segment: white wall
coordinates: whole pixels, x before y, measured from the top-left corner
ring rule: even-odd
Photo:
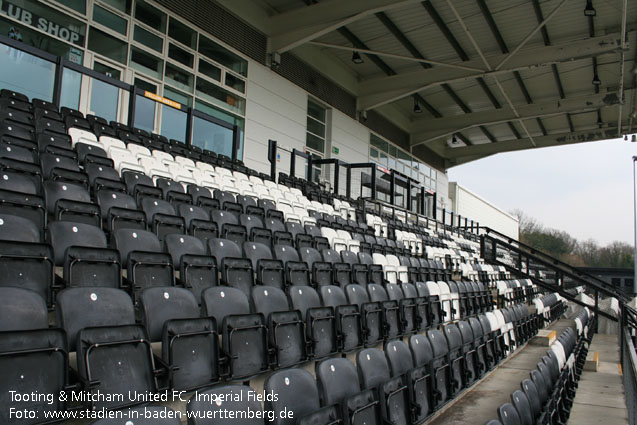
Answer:
[[[302,149],[305,144],[307,111],[307,92],[265,67],[250,60],[248,74],[245,129],[244,138],[244,161],[247,166],[261,172],[269,173],[270,165],[267,159],[268,139],[276,140],[278,144],[290,148]],[[289,172],[289,157],[282,155],[281,162],[277,164],[277,171]]]
[[[271,169],[267,157],[268,139],[276,140],[279,145],[290,149],[295,148],[301,151],[305,145],[308,93],[284,78],[252,60],[249,64],[247,91],[245,134],[244,139],[244,161],[248,167],[267,173]],[[326,158],[337,158],[349,163],[369,161],[369,146],[370,132],[365,126],[336,109],[331,109],[331,145],[329,139],[326,148]],[[277,171],[289,172],[289,156],[282,152],[281,160],[277,165]],[[339,154],[332,154],[332,147],[338,147]]]
[[[519,235],[519,222],[517,218],[511,215],[455,182],[449,182],[449,196],[453,205],[453,212],[476,222],[479,222],[480,226],[486,226],[496,230],[512,238],[518,239]]]

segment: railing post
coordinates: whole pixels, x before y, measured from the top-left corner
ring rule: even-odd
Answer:
[[[56,62],[56,66],[54,80],[54,85],[53,90],[52,101],[59,109],[61,105],[61,95],[63,78],[64,66],[64,60],[62,57],[58,57]]]
[[[270,175],[273,181],[276,181],[276,163],[277,159],[276,156],[277,146],[277,142],[274,140],[269,139],[271,140],[268,140],[268,159],[270,163]]]

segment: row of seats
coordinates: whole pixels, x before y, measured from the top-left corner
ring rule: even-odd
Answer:
[[[308,371],[299,368],[279,370],[271,374],[264,383],[265,394],[276,394],[275,398],[266,399],[262,407],[268,423],[277,425],[298,424],[333,424],[340,423],[363,424],[416,424],[421,423],[456,397],[464,390],[470,387],[502,359],[498,355],[497,332],[485,332],[477,317],[470,320],[448,325],[441,330],[430,330],[425,334],[412,335],[407,343],[401,340],[387,342],[383,349],[367,348],[356,353],[356,365],[346,358],[329,358],[315,364],[315,378]],[[190,399],[186,407],[190,424],[222,424],[225,418],[218,414],[221,409],[243,412],[248,410],[261,411],[261,404],[247,394],[254,391],[248,386],[231,385],[218,387],[198,393]],[[255,418],[250,424],[265,424],[264,419]],[[98,425],[106,425],[112,423],[105,420],[94,423]],[[286,418],[279,414],[284,411],[291,412]],[[227,394],[241,395],[240,400]],[[211,399],[221,400],[211,404]],[[205,417],[218,419],[200,420]],[[166,424],[174,424],[167,419]]]
[[[590,326],[593,320],[588,309],[584,309],[577,317],[582,327],[577,329],[569,328],[563,331],[537,365],[537,369],[530,371],[530,378],[523,380],[520,384],[521,389],[514,391],[511,395],[511,403],[505,403],[498,408],[498,414],[499,420],[490,420],[486,425],[535,425],[567,423],[577,387],[578,381],[583,369],[593,332]]]
[[[534,298],[533,303],[536,309],[537,313],[543,319],[543,327],[559,319],[563,315],[567,308],[567,306],[562,297],[555,292]]]

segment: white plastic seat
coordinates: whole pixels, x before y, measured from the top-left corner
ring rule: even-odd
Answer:
[[[132,143],[129,143],[126,147],[131,153],[135,155],[139,158],[137,155],[140,154],[148,156],[152,156],[151,151],[147,148],[144,146]]]
[[[347,245],[346,241],[338,236],[337,231],[331,228],[327,227],[321,227],[321,234],[328,239],[330,244],[331,248],[338,252],[342,251],[347,249]]]
[[[447,283],[443,281],[438,281],[437,284],[439,288],[439,295],[442,307],[445,312],[445,322],[456,320],[459,317],[457,317],[459,309],[459,299],[454,299],[452,294]]]
[[[228,169],[223,167],[216,167],[215,172],[220,176],[226,176],[234,179],[234,177],[231,170]]]
[[[68,129],[68,133],[72,140],[72,145],[75,146],[75,144],[80,142],[80,140],[87,140],[93,142],[98,142],[98,140],[94,133],[90,131],[81,129],[79,128],[73,127]]]
[[[263,180],[259,177],[251,175],[250,177],[249,175],[249,179],[252,184],[256,186],[260,185],[264,185],[264,184]]]
[[[159,160],[162,161],[166,160],[167,161],[174,161],[173,157],[169,153],[155,149],[155,150],[152,151],[152,156],[153,156]]]
[[[174,158],[175,162],[176,162],[184,166],[196,167],[194,162],[192,159],[181,156],[175,156]]]
[[[127,148],[126,144],[122,141],[116,138],[108,136],[100,136],[99,139],[99,143],[103,144],[103,149],[108,152],[108,149],[112,146],[124,149],[128,149]]]
[[[195,166],[198,169],[205,172],[213,172],[215,171],[215,167],[212,165],[208,163],[201,161],[197,161]]]

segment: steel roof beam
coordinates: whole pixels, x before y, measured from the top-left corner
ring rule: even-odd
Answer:
[[[309,6],[296,9],[273,16],[270,21],[269,26],[271,30],[268,41],[268,53],[276,52],[282,53],[346,25],[379,12],[407,6],[417,3],[421,0],[349,0],[345,1],[339,0],[326,0]]]
[[[544,47],[525,49],[523,54],[517,55],[508,61],[507,66],[497,71],[474,72],[465,70],[434,67],[428,70],[413,71],[399,75],[368,79],[360,83],[359,98],[361,109],[373,109],[400,99],[425,89],[456,81],[463,81],[483,77],[505,74],[518,70],[538,68],[558,63],[571,62],[575,60],[586,59],[607,53],[617,52],[621,47],[619,34],[608,35]],[[491,65],[501,62],[507,55],[496,55],[486,58]],[[476,67],[483,65],[481,60],[474,60],[466,64]]]
[[[493,143],[488,143],[465,147],[447,148],[443,150],[443,157],[447,158],[447,165],[450,167],[462,164],[483,157],[498,153],[529,149],[534,148],[530,139],[515,140],[516,139]],[[570,133],[550,134],[546,136],[539,136],[534,138],[535,143],[537,148],[588,142],[610,139],[617,137],[617,128],[601,128],[592,128]]]
[[[596,111],[601,108],[619,105],[619,98],[616,92],[607,94],[587,95],[559,100],[550,101],[517,107],[518,117],[510,108],[504,108],[500,110],[490,110],[436,119],[425,120],[417,122],[412,129],[412,146],[446,137],[458,130],[464,130],[482,125],[492,125],[501,124],[512,121],[533,119],[561,115],[567,113],[579,113]],[[626,93],[633,93],[635,89],[629,89]]]

